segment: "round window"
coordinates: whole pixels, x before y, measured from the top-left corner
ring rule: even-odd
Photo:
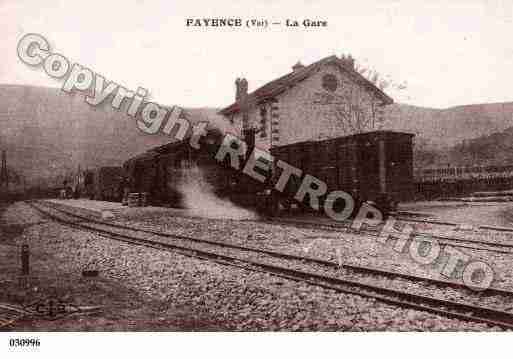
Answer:
[[[338,80],[336,76],[332,74],[325,74],[322,78],[322,87],[326,90],[333,92],[336,90],[339,84],[338,85]]]

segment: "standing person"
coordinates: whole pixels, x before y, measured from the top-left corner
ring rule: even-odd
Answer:
[[[68,199],[72,197],[72,189],[67,180],[64,180],[63,184],[64,188],[64,199]]]
[[[127,184],[127,180],[126,176],[123,175],[121,180],[119,183],[117,190],[117,199],[121,201],[123,203],[125,202],[125,198],[127,194],[127,189],[128,185]]]
[[[66,199],[66,194],[67,180],[64,180],[63,182],[63,186],[60,191],[60,198],[62,199]]]
[[[122,204],[124,205],[128,205],[128,197],[130,192],[131,182],[129,177],[127,176],[123,176],[123,179],[121,183],[122,195]]]

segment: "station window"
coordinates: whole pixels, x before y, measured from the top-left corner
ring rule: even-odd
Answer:
[[[266,138],[267,136],[267,110],[265,106],[265,105],[261,107],[260,108],[260,138]]]

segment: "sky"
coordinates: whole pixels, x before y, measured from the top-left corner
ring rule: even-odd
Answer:
[[[311,0],[282,1],[254,0],[250,2],[217,0],[213,1],[143,1],[0,0],[0,51],[3,55],[0,65],[0,83],[61,87],[62,83],[47,76],[42,68],[30,68],[16,57],[17,42],[25,33],[39,33],[49,40],[52,50],[132,90],[142,87],[149,90],[151,99],[163,104],[190,107],[223,107],[234,101],[234,80],[238,77],[247,77],[250,91],[277,77],[288,73],[297,61],[308,64],[331,55],[351,54],[362,66],[372,68],[394,83],[385,91],[397,102],[419,106],[441,108],[476,103],[512,101],[511,81],[513,77],[513,2],[509,0],[395,1],[345,0],[333,1]],[[251,28],[198,28],[185,26],[187,18],[211,18],[239,17],[243,19],[265,19],[284,23],[286,19],[307,19],[328,21],[326,28],[290,28],[275,26],[265,29]],[[406,84],[406,89],[400,89],[398,84]]]

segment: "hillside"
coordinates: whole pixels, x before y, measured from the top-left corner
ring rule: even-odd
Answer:
[[[456,165],[461,166],[471,165],[477,163],[484,165],[513,164],[513,126],[502,131],[493,133],[489,135],[482,136],[469,140],[465,140],[453,147],[449,153],[449,160]]]
[[[70,95],[53,88],[12,85],[0,85],[0,149],[7,149],[8,165],[29,179],[52,176],[74,170],[79,162],[82,168],[109,165],[119,165],[128,158],[152,147],[169,142],[170,137],[162,135],[146,135],[138,130],[133,120],[123,111],[116,111],[107,104],[101,107],[92,107],[85,102],[82,94]],[[511,130],[504,130],[513,126],[513,103],[498,103],[455,107],[446,109],[433,109],[401,104],[395,104],[388,107],[385,114],[387,119],[382,128],[415,133],[415,166],[424,166],[463,163],[474,161],[490,162],[490,156],[497,161],[512,161],[511,150],[508,144],[512,142]],[[216,108],[186,109],[187,118],[191,121],[209,121],[226,127],[227,122],[217,114]],[[478,138],[477,142],[461,142]],[[491,135],[504,131],[503,135]]]
[[[444,109],[437,109],[425,108],[402,104],[395,104],[388,106],[385,114],[386,120],[382,127],[387,129],[410,132],[416,134],[414,151],[415,157],[415,166],[420,167],[428,166],[455,165],[469,162],[464,159],[469,157],[468,150],[460,147],[458,151],[453,148],[468,140],[497,133],[505,130],[513,125],[513,102],[497,103],[461,106]],[[475,161],[485,160],[484,158],[473,156]],[[500,158],[507,159],[508,155],[500,156]]]
[[[147,135],[138,130],[133,119],[124,112],[112,109],[108,104],[98,107],[88,105],[81,94],[69,95],[57,89],[38,87],[10,85],[0,85],[0,122],[2,126],[0,133],[0,149],[7,149],[7,158],[9,165],[30,179],[45,178],[76,169],[77,163],[81,164],[82,168],[109,165],[119,165],[128,158],[149,148],[170,142],[170,138],[162,134]],[[195,121],[209,120],[218,123],[222,121],[216,113],[217,109],[199,108],[197,109],[185,109],[188,119]]]
[[[388,129],[409,131],[426,140],[431,144],[439,148],[451,146],[461,141],[501,131],[513,125],[513,102],[501,103],[460,106],[446,109],[433,109],[401,104],[388,105],[385,114],[387,120],[384,125]]]

